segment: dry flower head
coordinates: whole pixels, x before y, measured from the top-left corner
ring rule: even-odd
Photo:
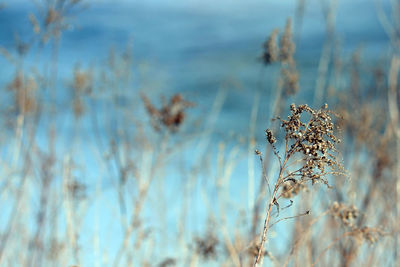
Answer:
[[[289,63],[293,61],[293,56],[295,52],[295,48],[296,48],[294,41],[293,43],[292,30],[292,23],[290,17],[287,21],[284,32],[280,40],[280,56],[279,54],[280,60],[284,63]]]
[[[19,113],[24,114],[35,112],[37,105],[35,96],[35,92],[37,88],[37,84],[35,78],[31,77],[26,78],[23,72],[17,72],[12,82],[8,85],[8,89],[14,93],[15,101],[15,105],[18,109]]]
[[[147,112],[150,116],[152,120],[152,124],[155,130],[160,131],[162,126],[173,132],[177,131],[179,127],[183,122],[186,115],[185,110],[189,107],[195,106],[194,104],[185,100],[184,99],[181,94],[176,94],[170,98],[169,103],[164,103],[163,107],[159,109],[156,108],[144,94],[142,94],[142,98]]]
[[[211,233],[207,233],[204,237],[199,237],[195,239],[196,251],[204,260],[213,259],[217,258],[217,247],[219,243],[218,239],[215,235]]]
[[[275,62],[278,61],[279,57],[279,48],[277,43],[278,31],[279,30],[275,29],[264,44],[263,45],[264,51],[261,57],[265,65],[267,65]]]
[[[298,105],[292,104],[290,107],[291,113],[286,120],[278,118],[285,133],[285,141],[286,145],[285,158],[286,164],[291,158],[302,165],[301,167],[293,171],[287,169],[288,175],[282,178],[281,185],[285,184],[286,188],[285,192],[289,190],[288,185],[293,183],[293,189],[302,183],[311,180],[313,184],[320,181],[328,185],[328,182],[325,177],[330,174],[339,175],[345,175],[341,161],[337,157],[337,153],[335,145],[340,141],[334,134],[334,124],[332,121],[332,113],[326,104],[319,110],[315,110],[306,105]],[[272,146],[276,139],[270,130],[267,130],[267,140]],[[276,155],[279,157],[275,147],[273,146]],[[303,119],[308,116],[308,120]],[[292,181],[289,183],[285,182]]]
[[[359,214],[358,209],[353,205],[349,206],[344,204],[345,203],[339,203],[335,201],[331,206],[330,211],[331,215],[338,219],[346,226],[353,226],[356,219],[358,218]]]
[[[283,183],[282,188],[282,197],[287,199],[291,198],[295,195],[297,195],[301,190],[305,188],[304,184],[300,183],[294,179],[288,179]]]

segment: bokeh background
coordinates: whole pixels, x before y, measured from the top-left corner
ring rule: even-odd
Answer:
[[[336,113],[342,142],[338,150],[349,177],[329,177],[330,189],[323,185],[307,185],[303,191],[279,202],[283,208],[276,220],[310,211],[308,215],[282,221],[271,229],[266,247],[264,266],[312,266],[357,266],[366,262],[371,266],[394,266],[399,263],[398,246],[398,228],[399,158],[397,65],[399,21],[397,1],[375,0],[340,0],[160,1],[41,0],[31,1],[0,1],[0,84],[2,133],[0,137],[1,158],[0,169],[0,266],[252,266],[256,245],[259,241],[269,197],[262,174],[263,167],[273,182],[280,167],[265,139],[265,129],[275,128],[279,140],[279,123],[270,120],[277,116],[287,117],[290,103],[307,104],[317,109],[325,103]],[[282,70],[287,65],[263,61],[265,42],[276,28],[280,39],[286,31],[295,47],[292,78],[288,94]],[[263,152],[266,160],[261,163],[254,149]],[[278,150],[285,150],[278,141]]]

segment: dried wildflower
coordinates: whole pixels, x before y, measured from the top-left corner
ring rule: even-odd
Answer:
[[[81,70],[79,67],[75,69],[74,74],[74,78],[73,83],[72,85],[74,89],[80,92],[83,92],[88,93],[91,91],[92,87],[93,76],[91,71],[87,70]]]
[[[194,105],[194,104],[183,99],[183,97],[179,94],[174,95],[170,100],[168,104],[164,104],[162,108],[160,109],[155,108],[154,106],[144,94],[142,94],[142,98],[144,102],[147,112],[151,117],[153,126],[158,132],[162,126],[166,127],[169,131],[176,131],[183,122],[186,116],[185,109]]]
[[[383,235],[383,233],[380,229],[376,228],[366,227],[366,226],[362,228],[361,227],[361,231],[365,240],[370,243],[374,243],[378,240],[379,236]]]
[[[82,183],[76,179],[74,179],[67,184],[67,189],[71,195],[75,200],[81,200],[85,198],[86,196],[86,185]]]
[[[293,41],[291,26],[291,19],[288,19],[285,28],[284,32],[280,39],[279,48],[277,44],[278,30],[276,29],[274,30],[263,45],[264,50],[261,57],[265,66],[275,62],[279,61],[283,64],[287,64],[291,66],[295,65],[294,61],[293,56],[295,52],[295,45]],[[297,72],[293,68],[291,72],[292,76]]]
[[[334,126],[331,116],[332,112],[328,110],[326,104],[319,110],[315,110],[306,105],[299,105],[291,104],[290,109],[291,113],[286,120],[278,118],[285,133],[285,148],[284,157],[281,157],[274,144],[276,142],[270,130],[266,130],[267,139],[273,149],[274,154],[278,158],[280,166],[279,174],[269,200],[263,231],[261,235],[261,241],[255,261],[254,266],[262,265],[263,253],[264,245],[267,239],[267,234],[270,227],[271,212],[273,207],[277,207],[279,217],[279,204],[278,202],[280,197],[291,197],[292,194],[298,192],[306,182],[311,180],[313,184],[322,180],[328,186],[326,176],[330,174],[343,175],[343,168],[341,164],[337,159],[335,155],[336,151],[335,144],[340,141],[334,134]],[[302,216],[309,214],[309,211],[299,215]],[[267,178],[268,187],[269,182]]]
[[[357,208],[354,205],[348,206],[343,203],[339,203],[335,201],[332,205],[330,209],[331,214],[335,217],[340,219],[341,222],[346,226],[353,226],[355,221],[358,217],[359,213]]]
[[[42,43],[46,43],[52,38],[56,39],[60,37],[63,31],[69,28],[70,15],[78,5],[82,1],[72,0],[58,0],[54,1],[41,1],[44,3],[38,3],[41,9],[38,18],[31,14],[29,18],[33,28],[34,33],[40,35],[40,39]]]
[[[284,95],[288,96],[293,95],[297,93],[299,89],[299,77],[298,72],[294,65],[294,64],[288,68],[283,68],[281,69],[282,79],[281,81],[283,89]]]
[[[389,139],[384,137],[380,137],[382,138],[377,138],[378,140],[377,144],[372,147],[372,148],[374,152],[375,159],[373,174],[373,179],[377,179],[381,178],[384,170],[391,167],[393,164],[393,157],[390,156],[394,153],[390,150],[394,148],[389,144]]]
[[[83,96],[84,94],[88,94],[92,91],[93,79],[92,72],[88,70],[82,70],[78,67],[77,67],[74,72],[74,76],[71,87],[72,87],[73,91],[73,109],[75,117],[78,118],[82,116],[84,112],[84,105]]]
[[[277,61],[281,61],[281,77],[279,82],[285,96],[293,95],[297,93],[299,89],[299,76],[294,58],[293,58],[295,50],[295,45],[292,39],[291,22],[288,18],[284,33],[281,37],[280,42],[280,48],[277,44],[277,40],[278,30],[275,29],[263,45],[264,51],[261,57],[265,65],[268,65]]]
[[[365,227],[359,228],[354,228],[351,233],[352,236],[356,238],[356,239],[360,244],[362,241],[366,241],[370,244],[376,243],[374,242],[378,241],[379,237],[384,235],[385,233],[381,230],[378,228],[376,228],[364,226]]]
[[[45,25],[48,26],[53,23],[54,23],[61,18],[61,17],[58,11],[53,8],[49,8],[47,11],[47,13],[45,21]]]
[[[282,63],[290,63],[293,61],[293,57],[295,50],[295,45],[292,39],[292,31],[291,29],[292,25],[290,17],[287,21],[285,28],[284,34],[282,36],[280,40],[280,54],[279,56]]]
[[[304,184],[298,182],[297,180],[293,179],[288,179],[283,183],[282,188],[282,197],[287,198],[291,198],[294,196],[292,195],[296,195],[304,188]]]
[[[286,131],[285,139],[288,146],[287,154],[287,160],[294,156],[301,157],[304,163],[302,167],[296,171],[290,176],[300,176],[302,181],[308,180],[312,180],[313,184],[318,181],[322,181],[327,185],[327,181],[323,178],[328,174],[343,174],[339,172],[343,169],[341,162],[340,164],[335,155],[336,149],[334,145],[340,141],[334,134],[334,125],[332,121],[331,114],[326,105],[319,110],[314,110],[306,105],[301,105],[297,106],[293,104],[290,106],[291,114],[287,120],[281,120],[281,127]],[[309,118],[307,123],[303,122],[301,117],[307,114]],[[327,172],[329,168],[331,171]]]
[[[33,113],[36,109],[37,105],[35,97],[35,93],[37,86],[36,80],[32,77],[26,78],[23,72],[17,72],[12,82],[8,85],[8,89],[14,93],[15,101],[15,106],[21,114]]]
[[[205,260],[212,259],[216,258],[217,254],[217,247],[219,243],[218,239],[215,235],[211,233],[207,233],[204,237],[201,238],[199,237],[195,239],[196,249],[197,253]]]
[[[258,250],[259,252],[260,245],[255,242],[252,242],[251,246],[248,248],[247,252],[250,256],[254,257],[257,256]],[[269,252],[268,251],[264,251],[263,255],[265,256],[269,255]]]
[[[355,240],[359,243],[366,241],[371,244],[376,242],[380,236],[386,234],[378,228],[374,228],[365,226],[361,227],[356,225],[356,220],[359,216],[359,212],[357,208],[353,205],[347,205],[343,203],[339,203],[335,201],[330,208],[330,214],[334,217],[340,220],[343,225],[352,229],[348,233],[355,238]]]
[[[279,49],[277,43],[278,30],[276,29],[275,29],[264,44],[263,45],[264,51],[261,57],[265,65],[268,65],[277,61],[278,61],[279,57]]]
[[[273,144],[276,142],[276,139],[273,135],[271,130],[269,129],[268,128],[265,132],[268,142],[272,145]]]

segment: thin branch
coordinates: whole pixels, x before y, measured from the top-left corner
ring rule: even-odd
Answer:
[[[308,215],[310,214],[310,211],[309,210],[305,212],[304,213],[293,216],[289,216],[289,217],[282,218],[271,224],[269,227],[272,228],[272,226],[273,226],[279,222],[285,220],[296,218]]]

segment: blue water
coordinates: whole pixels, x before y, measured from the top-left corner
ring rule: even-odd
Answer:
[[[169,96],[179,91],[188,99],[196,103],[196,107],[189,110],[189,116],[194,119],[186,125],[184,131],[196,135],[195,121],[200,121],[203,129],[212,126],[204,122],[214,118],[207,118],[219,93],[226,94],[226,98],[216,122],[207,147],[214,154],[210,158],[215,160],[219,141],[226,141],[228,151],[238,145],[243,153],[238,158],[238,167],[234,170],[231,180],[230,193],[237,197],[230,205],[232,216],[238,216],[235,205],[247,202],[247,159],[246,142],[240,145],[236,136],[248,137],[249,120],[256,90],[258,90],[261,78],[262,89],[256,134],[258,147],[264,148],[263,132],[271,116],[268,112],[273,101],[279,70],[277,66],[266,68],[260,79],[260,71],[263,67],[258,59],[262,51],[260,46],[275,27],[283,30],[287,18],[294,15],[295,9],[292,1],[245,1],[217,1],[118,1],[112,2],[88,1],[87,7],[76,10],[70,22],[72,26],[64,32],[61,39],[58,60],[57,121],[57,149],[61,161],[63,152],[75,152],[88,185],[102,178],[101,187],[103,194],[95,205],[89,207],[84,222],[84,230],[91,233],[98,228],[101,250],[107,250],[112,261],[121,238],[120,226],[114,221],[118,214],[117,203],[113,199],[117,199],[116,191],[108,189],[117,183],[106,170],[98,167],[94,152],[98,144],[95,140],[94,129],[90,116],[82,118],[77,131],[70,108],[70,93],[67,88],[74,68],[78,62],[83,68],[105,65],[110,47],[118,53],[127,47],[133,56],[134,62],[132,69],[134,76],[129,87],[119,98],[119,106],[129,105],[133,101],[140,105],[140,99],[134,97],[140,89],[155,100],[161,95]],[[371,65],[386,55],[389,48],[388,39],[379,22],[372,1],[343,1],[338,1],[336,33],[342,47],[343,57],[349,59],[352,52],[361,45],[363,49],[363,60]],[[297,67],[300,71],[300,92],[296,99],[300,102],[311,103],[319,59],[325,36],[325,27],[319,1],[308,1],[296,55]],[[15,35],[28,42],[32,28],[26,15],[36,11],[30,1],[16,1],[8,4],[0,13],[0,45],[13,53]],[[175,186],[179,186],[186,177],[173,174],[182,164],[193,165],[207,155],[199,152],[195,138],[184,151],[188,155],[185,160],[167,168],[170,183],[166,194],[171,203],[171,213],[166,212],[169,237],[174,236],[177,230],[175,218],[184,198],[174,194]],[[117,136],[117,127],[100,121],[109,115],[118,117],[122,112],[114,109],[110,112],[108,99],[101,99],[96,106],[91,106],[99,120],[100,137]],[[201,192],[195,192],[192,197],[195,217],[188,219],[189,229],[201,232],[207,212]],[[49,47],[43,49],[39,57],[34,54],[42,49],[36,46],[28,56],[25,65],[26,70],[34,67],[41,69],[50,57]],[[82,266],[89,266],[97,255],[93,255],[92,235],[82,236]],[[37,137],[38,145],[45,149],[48,142],[47,135],[48,120],[44,116],[40,121]],[[4,59],[0,59],[0,83],[7,84],[14,71]],[[213,200],[216,196],[212,181],[207,181],[207,175],[202,175],[198,185],[205,185]],[[157,190],[149,193],[151,201],[157,202]],[[215,162],[210,162],[212,176],[217,176]],[[143,218],[152,218],[152,211],[147,209]],[[89,194],[95,195],[96,186],[89,186]],[[136,116],[145,116],[143,109]],[[166,254],[178,253],[168,249]],[[256,178],[259,171],[256,160]]]

